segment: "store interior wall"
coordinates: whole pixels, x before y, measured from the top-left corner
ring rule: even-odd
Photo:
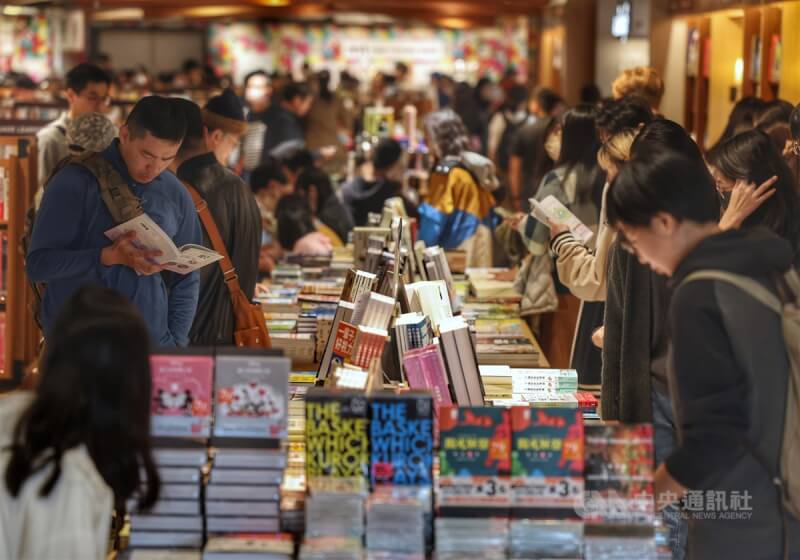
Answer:
[[[623,69],[638,66],[648,66],[650,62],[650,0],[632,0],[631,17],[631,37],[625,40],[613,37],[611,33],[612,18],[617,4],[617,0],[597,0],[595,67],[595,81],[605,97],[611,95],[611,84]]]
[[[709,82],[709,98],[715,102],[709,104],[706,146],[713,145],[723,132],[735,101],[731,99],[731,88],[737,86],[735,69],[737,61],[742,58],[742,46],[744,41],[743,18],[739,15],[724,13],[714,13],[711,17],[711,58]]]
[[[205,45],[205,32],[201,30],[193,30],[181,31],[161,29],[144,30],[102,29],[98,31],[98,50],[110,55],[116,68],[123,69],[131,69],[144,66],[154,73],[174,71],[180,68],[186,59],[194,59],[201,63],[204,59]]]
[[[800,102],[800,73],[795,66],[800,58],[800,31],[797,30],[800,23],[800,2],[789,2],[781,5],[782,11],[782,57],[784,69],[781,73],[780,90],[780,97],[794,103]],[[794,71],[789,71],[790,67],[794,67]]]

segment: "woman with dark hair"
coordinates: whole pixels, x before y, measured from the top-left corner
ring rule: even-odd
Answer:
[[[41,375],[35,393],[19,392],[0,399],[0,470],[3,476],[0,490],[0,558],[59,558],[106,559],[112,509],[122,510],[127,500],[139,493],[139,508],[152,508],[159,495],[159,479],[150,448],[151,386],[148,333],[136,308],[123,295],[106,288],[87,286],[77,291],[64,305],[54,323],[41,364]]]
[[[668,372],[671,402],[680,439],[657,469],[655,477],[655,493],[659,509],[679,500],[684,496],[725,496],[723,511],[732,511],[734,515],[721,515],[717,503],[701,500],[702,509],[689,511],[688,558],[795,558],[800,552],[800,523],[781,505],[782,489],[777,485],[790,369],[781,316],[734,285],[718,279],[690,279],[694,272],[712,270],[744,277],[775,293],[774,277],[791,269],[794,251],[789,242],[764,229],[721,230],[718,224],[719,200],[713,180],[703,162],[675,152],[649,151],[646,157],[635,157],[621,172],[610,189],[607,202],[609,223],[618,230],[621,246],[656,273],[670,277]],[[732,500],[734,496],[747,496],[747,505]]]
[[[798,183],[798,187],[800,190],[800,158],[792,148],[793,144],[790,123],[792,112],[794,108],[790,103],[780,100],[775,100],[767,103],[765,110],[758,115],[755,122],[756,127],[768,135],[776,148],[782,155]]]
[[[318,230],[316,226],[307,199],[301,194],[291,194],[281,198],[276,207],[277,237],[281,248],[289,252],[306,255],[317,255],[328,254],[332,251],[333,245],[330,236]]]
[[[596,231],[598,225],[605,174],[597,162],[597,154],[601,144],[597,133],[595,108],[590,105],[580,105],[567,111],[561,118],[560,126],[554,127],[547,136],[545,147],[549,157],[556,161],[556,167],[544,177],[535,198],[540,201],[553,195],[585,224]],[[556,309],[536,309],[539,303],[553,298],[542,298],[541,287],[552,295],[552,287],[543,285],[540,272],[530,274],[524,286],[523,306],[529,314],[537,314],[543,311],[553,311],[542,316],[541,335],[543,349],[553,367],[567,368],[571,361],[571,344],[579,314],[580,302],[568,289],[559,282],[547,250],[550,242],[550,227],[528,216],[522,224],[521,233],[531,254],[530,271],[549,270],[554,280],[555,290],[558,296]],[[543,266],[535,261],[549,261]]]
[[[330,236],[334,246],[343,246],[347,241],[349,233],[354,226],[352,218],[335,192],[329,176],[322,170],[315,168],[308,168],[301,172],[295,183],[295,192],[306,198],[312,214],[316,221],[316,228]]]
[[[313,152],[324,153],[327,158],[321,163],[321,167],[331,174],[342,173],[347,162],[347,153],[345,147],[340,138],[340,132],[349,133],[349,115],[343,102],[337,94],[330,87],[331,75],[326,69],[317,73],[313,82],[314,98],[312,105],[304,120],[305,139],[306,147]],[[332,147],[335,151],[332,156]]]
[[[749,96],[741,99],[734,105],[725,129],[715,145],[710,149],[713,150],[723,142],[735,136],[740,133],[754,128],[757,115],[764,110],[766,106],[766,102],[760,98]]]
[[[748,228],[764,226],[790,242],[798,260],[798,247],[800,243],[800,200],[798,196],[796,180],[786,162],[765,133],[759,130],[751,130],[740,134],[722,143],[709,153],[707,159],[724,207],[728,208],[737,183],[760,185],[764,184],[774,177],[774,196],[770,193],[759,208],[755,210],[741,222],[741,227]]]

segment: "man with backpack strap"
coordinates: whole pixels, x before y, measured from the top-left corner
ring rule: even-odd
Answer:
[[[190,332],[190,344],[210,346],[234,344],[234,333],[242,327],[237,323],[236,304],[246,307],[253,298],[258,274],[261,234],[261,216],[255,198],[247,185],[220,162],[227,160],[227,154],[222,153],[212,137],[233,136],[236,140],[247,128],[243,109],[238,99],[229,89],[221,95],[210,99],[202,113],[197,105],[187,100],[180,100],[187,124],[187,133],[173,166],[177,176],[205,202],[219,236],[217,242],[221,241],[230,260],[219,262],[234,271],[224,276],[222,266],[214,265],[201,269],[199,302],[196,317]],[[203,245],[221,252],[214,244],[214,240],[203,221]],[[234,276],[240,288],[234,297],[229,288]],[[201,220],[209,218],[201,215]],[[261,323],[265,323],[261,313]]]
[[[172,174],[164,172],[177,153],[185,133],[185,118],[175,100],[150,95],[139,101],[130,114],[117,139],[103,152],[84,156],[57,172],[48,183],[33,229],[26,261],[26,270],[31,281],[46,284],[39,316],[46,336],[62,304],[83,285],[93,283],[116,289],[125,295],[139,308],[155,346],[185,346],[196,309],[199,287],[199,273],[180,275],[165,272],[151,260],[160,255],[138,247],[134,235],[125,235],[112,244],[105,235],[106,231],[145,212],[166,232],[177,246],[202,243],[200,226],[191,198],[179,181]]]

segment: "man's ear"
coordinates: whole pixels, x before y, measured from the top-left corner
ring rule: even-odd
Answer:
[[[65,94],[67,100],[70,105],[73,103],[78,96],[79,95],[76,91],[71,88],[67,88]]]
[[[120,142],[124,144],[128,143],[130,136],[130,131],[129,127],[125,124],[120,127],[118,135]]]
[[[670,237],[676,231],[680,224],[678,220],[672,215],[666,212],[658,212],[651,220],[651,227],[654,233],[663,237]]]

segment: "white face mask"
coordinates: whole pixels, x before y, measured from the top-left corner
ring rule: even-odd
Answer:
[[[549,158],[555,162],[559,160],[561,149],[561,142],[562,138],[560,132],[554,132],[549,135],[546,140],[544,148]]]

